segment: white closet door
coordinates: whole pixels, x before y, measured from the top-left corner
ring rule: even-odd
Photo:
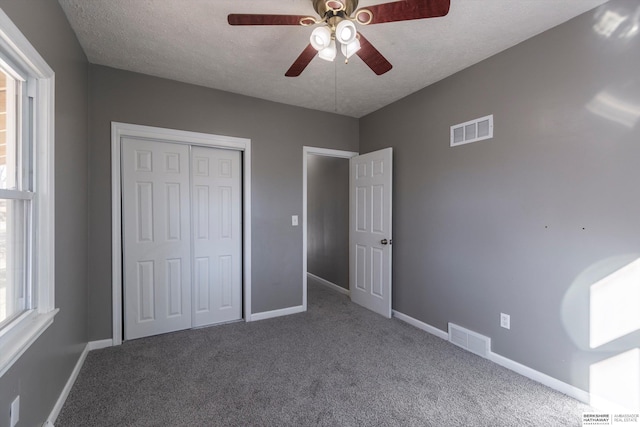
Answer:
[[[123,138],[122,143],[123,250],[124,288],[124,327],[125,340],[190,328],[192,324],[191,297],[191,249],[189,199],[189,147],[184,145]]]
[[[194,327],[242,319],[241,290],[242,283],[241,270],[242,265],[241,252],[241,171],[240,152],[236,151],[198,147],[192,147],[192,190],[193,246],[194,250],[193,271],[194,278],[193,297]]]

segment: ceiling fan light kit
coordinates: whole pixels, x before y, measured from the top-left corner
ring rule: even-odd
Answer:
[[[354,23],[348,20],[341,20],[334,29],[327,26],[319,27],[314,30],[310,38],[311,43],[315,49],[319,51],[319,57],[324,60],[331,61],[335,59],[337,51],[336,42],[340,43],[341,51],[346,60],[356,52],[361,47],[356,38],[357,34],[356,28]]]
[[[319,51],[318,56],[322,59],[330,62],[334,60],[337,54],[336,43],[334,39],[333,38],[330,42],[329,46]]]
[[[310,43],[317,51],[321,51],[329,46],[332,38],[332,34],[328,27],[316,27],[313,31],[310,37]]]
[[[351,42],[347,44],[341,44],[341,51],[344,57],[348,60],[352,55],[358,51],[361,47],[359,40],[356,38]]]
[[[355,24],[364,25],[447,16],[451,0],[402,0],[380,4],[357,10],[358,0],[312,0],[313,6],[320,18],[296,15],[230,14],[228,18],[229,25],[292,25],[309,26],[323,24],[313,30],[310,36],[310,43],[304,50],[285,74],[288,77],[298,77],[316,55],[327,61],[333,61],[337,54],[337,43],[339,43],[341,52],[347,61],[353,54],[357,54],[375,74],[380,75],[390,71],[392,66],[380,52],[358,32]]]
[[[347,44],[351,42],[356,39],[357,32],[355,24],[351,21],[346,19],[339,22],[335,29],[336,39],[342,44]]]

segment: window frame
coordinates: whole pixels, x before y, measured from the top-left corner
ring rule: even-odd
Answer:
[[[53,322],[59,310],[55,308],[55,238],[54,161],[55,73],[5,13],[0,8],[0,54],[32,82],[23,89],[27,91],[27,95],[33,98],[32,146],[34,150],[33,167],[34,180],[33,185],[33,220],[32,231],[34,238],[31,292],[33,296],[33,307],[24,312],[0,330],[0,378],[4,374]]]

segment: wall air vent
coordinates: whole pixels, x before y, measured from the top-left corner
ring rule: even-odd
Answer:
[[[490,338],[466,329],[452,323],[448,323],[449,341],[469,351],[482,357],[487,358],[490,351]]]
[[[478,119],[455,125],[450,127],[450,147],[492,138],[493,136],[493,115],[489,115]]]

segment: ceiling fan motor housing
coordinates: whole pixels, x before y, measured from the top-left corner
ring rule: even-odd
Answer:
[[[329,13],[328,17],[342,15],[341,17],[350,16],[357,7],[358,4],[358,0],[313,0],[313,6],[320,17],[324,19],[328,12]]]

